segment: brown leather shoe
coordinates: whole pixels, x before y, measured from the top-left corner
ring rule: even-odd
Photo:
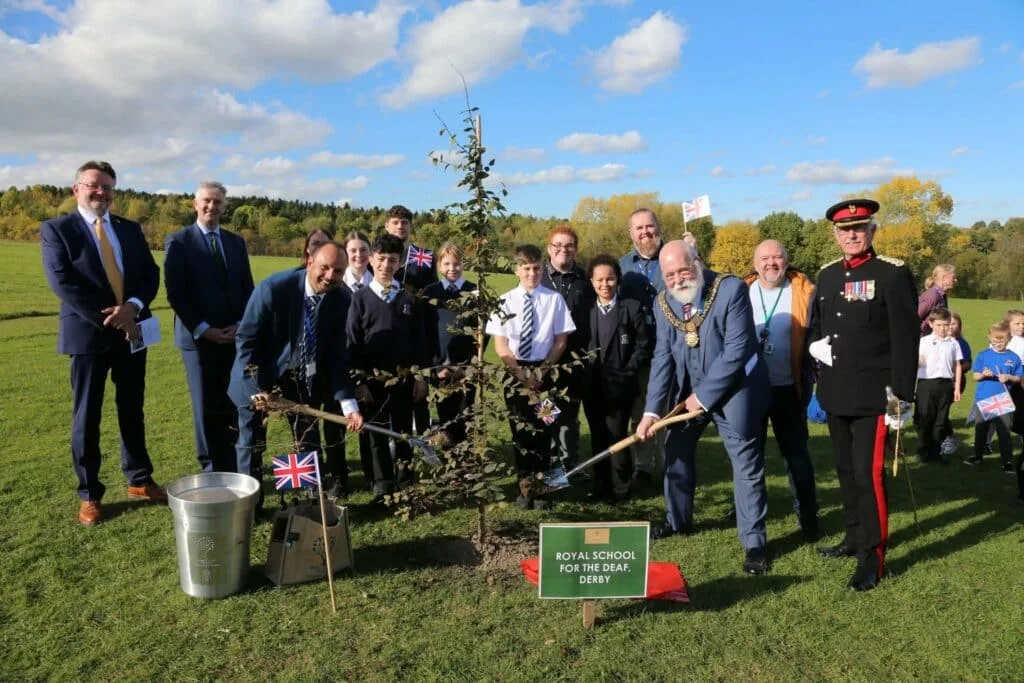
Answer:
[[[100,501],[84,500],[81,501],[80,510],[78,516],[78,521],[85,526],[93,526],[101,522],[103,517]]]
[[[150,481],[140,486],[128,486],[127,491],[128,496],[135,498],[161,503],[167,503],[167,495],[163,488],[159,487],[154,482]]]

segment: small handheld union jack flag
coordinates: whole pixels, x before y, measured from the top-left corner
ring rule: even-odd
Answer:
[[[433,252],[425,248],[419,248],[414,245],[410,244],[408,252],[407,264],[414,263],[420,267],[430,267],[432,264],[433,256]]]
[[[318,486],[320,481],[318,460],[316,450],[298,454],[294,453],[273,457],[272,462],[276,490],[289,490],[301,488]]]
[[[538,417],[545,424],[550,425],[554,423],[560,414],[560,410],[550,398],[546,398],[535,406],[535,410]]]
[[[980,400],[976,403],[968,417],[967,424],[978,421],[988,421],[1005,414],[1007,414],[1015,411],[1015,405],[1008,391],[1005,390],[989,398]]]

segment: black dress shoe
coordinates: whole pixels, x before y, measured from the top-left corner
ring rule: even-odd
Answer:
[[[799,517],[799,525],[801,532],[806,540],[810,542],[818,540],[820,533],[818,519],[816,514],[806,514]]]
[[[723,521],[731,522],[735,522],[737,518],[737,514],[735,506],[733,504],[722,517]]]
[[[745,560],[743,564],[743,571],[750,575],[762,575],[768,572],[769,566],[768,558],[764,548],[754,548],[746,550]]]
[[[692,527],[688,526],[678,530],[673,528],[666,523],[660,523],[658,524],[653,524],[650,529],[650,536],[651,540],[656,540],[666,538],[677,535],[688,535],[692,533]]]
[[[828,546],[818,547],[817,551],[822,557],[829,558],[839,558],[854,557],[857,551],[845,540],[834,546]]]
[[[858,561],[856,570],[847,585],[854,590],[860,592],[871,590],[876,587],[883,577],[884,572],[882,568],[880,556],[876,549],[872,549],[865,553],[858,554]]]

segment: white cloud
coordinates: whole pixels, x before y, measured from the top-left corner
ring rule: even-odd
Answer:
[[[746,176],[754,176],[769,175],[775,173],[777,170],[777,166],[773,164],[768,164],[755,168],[746,169],[741,172]]]
[[[383,154],[373,155],[346,153],[337,153],[324,150],[310,156],[308,161],[312,164],[337,168],[353,167],[365,170],[370,170],[393,167],[399,165],[405,161],[405,156],[401,154]]]
[[[687,39],[687,29],[659,10],[645,21],[628,32],[617,37],[607,46],[598,51],[593,57],[593,68],[602,89],[613,92],[626,93],[637,93],[668,76],[680,63],[682,47]]]
[[[242,184],[227,184],[229,195],[236,196],[261,196],[273,199],[289,199],[299,197],[313,201],[332,203],[340,202],[339,197],[345,197],[348,193],[364,190],[369,184],[369,178],[361,175],[351,179],[331,178],[307,178],[293,175],[284,176],[263,182],[254,182]],[[351,199],[346,198],[350,203]]]
[[[875,184],[887,181],[896,176],[903,175],[912,175],[916,172],[912,169],[899,169],[895,167],[895,161],[889,157],[882,158],[851,167],[843,167],[840,162],[835,160],[812,162],[800,162],[788,169],[786,176],[788,181],[809,185],[826,184]]]
[[[380,101],[387,107],[402,108],[421,101],[463,91],[463,77],[468,86],[476,85],[502,72],[524,58],[522,43],[530,30],[545,30],[565,34],[583,16],[574,0],[557,0],[547,3],[524,5],[518,0],[466,0],[445,9],[428,22],[412,27],[402,53],[403,60],[412,65],[408,75],[401,83],[381,96]]]
[[[296,161],[280,157],[261,159],[255,162],[248,171],[251,175],[260,176],[271,177],[288,173],[292,171],[296,165]]]
[[[710,170],[710,176],[718,178],[732,178],[733,174],[725,168],[721,166],[716,166]]]
[[[960,146],[955,148],[951,151],[951,155],[955,157],[963,156],[968,155],[971,151],[969,147],[965,146]]]
[[[636,170],[630,173],[629,176],[635,178],[646,178],[655,175],[655,170],[648,168],[644,168]]]
[[[508,186],[543,184],[564,184],[576,182],[605,182],[622,179],[625,171],[625,165],[608,163],[599,167],[579,169],[569,165],[561,165],[535,172],[495,173],[491,175],[491,181],[503,183]]]
[[[818,135],[816,136],[809,136],[807,140],[808,144],[815,145],[823,145],[827,143],[827,137]]]
[[[526,65],[529,70],[537,70],[543,68],[548,60],[555,52],[552,48],[538,53],[528,56],[526,60]]]
[[[545,153],[543,148],[523,148],[512,146],[508,146],[501,155],[502,158],[513,161],[538,161],[544,159]]]
[[[391,0],[383,0],[371,11],[336,12],[323,0],[240,0],[230,3],[211,3],[200,0],[165,0],[159,4],[126,0],[77,0],[63,13],[31,0],[18,5],[32,6],[56,19],[61,29],[30,43],[0,31],[0,90],[5,96],[0,112],[0,150],[30,159],[15,170],[19,182],[67,182],[68,171],[90,157],[108,158],[135,187],[173,187],[195,171],[207,177],[210,169],[231,170],[244,160],[224,157],[240,147],[256,154],[319,145],[333,130],[329,123],[276,103],[240,100],[232,90],[248,90],[273,78],[329,82],[349,79],[395,57],[400,19],[410,10]]]
[[[807,190],[799,190],[801,191],[794,192],[789,198],[790,201],[806,201],[814,198],[813,191]]]
[[[815,96],[816,99],[824,99],[828,98],[831,94],[831,90],[827,88],[819,91]]]
[[[1019,80],[1009,85],[1008,88],[1009,90],[1024,89],[1024,80]]]
[[[621,152],[634,152],[646,150],[648,146],[638,131],[630,130],[620,135],[614,134],[582,133],[573,133],[562,138],[555,143],[558,150],[573,151],[583,154],[612,153]]]
[[[1011,42],[1006,42],[1001,44],[998,48],[998,52],[1001,54],[1009,54],[1013,50],[1013,46]]]
[[[902,53],[897,49],[884,49],[878,43],[854,65],[853,72],[867,75],[867,87],[872,88],[897,87],[913,87],[926,80],[965,69],[981,63],[980,48],[981,41],[977,36],[942,42],[923,43],[908,53]]]

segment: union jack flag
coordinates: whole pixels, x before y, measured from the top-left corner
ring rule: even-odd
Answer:
[[[432,264],[433,256],[433,252],[425,248],[420,249],[414,245],[410,244],[407,259],[407,264],[414,262],[420,267],[430,267]]]
[[[319,485],[319,471],[318,460],[316,450],[304,453],[294,453],[273,457],[272,462],[276,490],[289,490]]]
[[[1004,390],[1003,392],[989,398],[978,401],[972,409],[971,413],[968,418],[967,425],[980,418],[984,422],[1008,413],[1015,412],[1015,406],[1011,397],[1008,391]]]
[[[545,424],[550,425],[555,422],[561,411],[551,399],[547,398],[535,406],[535,410],[539,419]]]

